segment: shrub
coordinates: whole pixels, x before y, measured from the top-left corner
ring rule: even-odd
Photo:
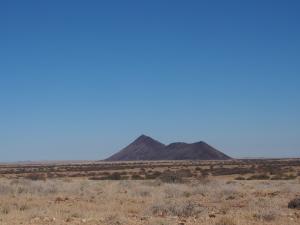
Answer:
[[[290,175],[276,175],[272,177],[271,180],[293,180],[297,178],[296,176]]]
[[[183,179],[182,174],[177,173],[172,171],[165,171],[158,177],[159,179],[160,180],[165,183],[183,183]]]
[[[209,176],[209,174],[208,170],[202,170],[201,172],[201,176],[205,177]]]
[[[275,218],[275,214],[272,212],[262,212],[254,214],[254,217],[260,220],[269,222],[274,220]]]
[[[145,179],[150,179],[148,180],[157,179],[161,174],[161,172],[157,171],[153,172],[152,174],[146,173],[145,175]]]
[[[197,171],[201,171],[202,169],[200,167],[196,167],[195,170]]]
[[[0,208],[1,215],[2,214],[9,214],[10,210],[9,206],[4,206]]]
[[[188,217],[194,216],[198,215],[201,211],[200,208],[196,205],[190,202],[187,202],[179,204],[171,203],[166,204],[166,203],[161,204],[157,204],[151,207],[150,210],[153,215],[158,216],[169,216]]]
[[[288,208],[293,209],[300,209],[300,198],[298,198],[291,200],[288,204]]]
[[[22,204],[18,207],[19,211],[24,211],[29,209],[29,206],[25,203],[26,204]]]
[[[109,215],[105,217],[104,222],[105,225],[118,225],[129,224],[127,220],[127,219],[124,218],[119,216],[120,215],[116,215],[112,214],[113,215]]]
[[[133,174],[131,177],[132,180],[143,180],[144,179],[141,175],[137,174]]]
[[[277,215],[277,211],[274,210],[273,206],[268,204],[268,205],[262,204],[263,202],[262,202],[255,206],[256,207],[256,211],[253,216],[255,217],[253,218],[260,219],[258,220],[269,222],[275,220],[275,216]],[[260,205],[261,203],[262,205]]]
[[[216,225],[236,225],[236,224],[232,218],[226,217],[222,217],[222,218],[218,220],[215,224]]]
[[[177,174],[182,177],[192,177],[193,175],[191,171],[189,170],[191,169],[182,169],[175,172],[177,173]]]
[[[197,177],[197,181],[199,181],[199,183],[205,185],[209,183],[210,183],[211,180],[210,179],[208,176],[201,175]]]
[[[236,175],[241,175],[253,173],[256,172],[253,169],[249,168],[242,168],[237,167],[233,168],[217,168],[212,171],[212,175],[216,176],[233,175],[238,174]]]
[[[31,173],[29,174],[24,178],[29,179],[34,181],[43,180],[41,181],[46,181],[47,177],[47,175],[43,173]]]
[[[251,176],[248,178],[246,179],[249,180],[269,180],[270,178],[268,175],[264,174],[258,174],[260,175],[255,175]]]
[[[90,177],[89,180],[117,180],[128,179],[128,177],[124,176],[123,178],[120,173],[116,172],[113,173],[105,176],[99,177]]]
[[[90,177],[87,179],[91,180],[95,180],[93,181],[100,180],[105,180],[105,177]]]
[[[1,184],[0,182],[0,195],[7,195],[13,193],[13,188],[10,186],[5,184]]]
[[[106,179],[109,180],[121,180],[121,174],[117,172],[113,172],[113,173],[107,176]]]

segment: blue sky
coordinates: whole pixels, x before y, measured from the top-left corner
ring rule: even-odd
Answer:
[[[117,151],[142,133],[149,135],[165,143],[176,141],[193,142],[203,140],[234,157],[281,157],[300,156],[300,27],[300,1],[167,1],[163,0],[141,1],[4,1],[0,2],[0,143],[1,161],[76,159],[101,159]]]

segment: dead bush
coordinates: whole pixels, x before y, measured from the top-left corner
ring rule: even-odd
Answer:
[[[150,170],[148,174],[147,172],[145,175],[145,179],[150,179],[148,180],[157,179],[161,174],[161,172],[157,171],[155,171],[151,173],[150,174]]]
[[[211,181],[209,177],[210,176],[208,176],[201,175],[197,177],[197,180],[200,184],[205,185],[209,184]]]
[[[37,181],[39,180],[46,181],[47,177],[47,175],[43,173],[33,173],[29,174],[24,178],[29,179],[33,181]]]
[[[238,174],[236,175],[241,175],[253,173],[255,172],[254,169],[250,168],[242,168],[236,167],[234,168],[217,168],[213,170],[212,171],[212,175],[215,176],[233,175]]]
[[[131,177],[132,180],[142,180],[145,178],[141,176],[142,175],[137,174],[133,174]]]
[[[293,209],[300,209],[300,198],[298,198],[291,200],[288,204],[288,208]]]
[[[117,180],[128,179],[128,176],[123,176],[122,178],[121,173],[117,172],[113,172],[112,174],[109,174],[105,176],[99,177],[90,177],[89,180]]]
[[[198,215],[201,211],[201,208],[189,201],[184,203],[179,204],[173,203],[166,203],[153,205],[150,209],[151,213],[156,216],[172,216],[185,217],[189,217]]]
[[[1,206],[0,209],[1,214],[5,214],[3,215],[9,214],[10,210],[10,207],[6,205],[5,206]]]
[[[269,180],[270,178],[268,175],[264,174],[260,174],[256,175],[253,175],[246,179],[249,180]]]
[[[116,214],[117,215],[109,215],[105,217],[104,221],[103,221],[105,225],[122,225],[129,224],[129,222],[124,217],[120,217],[120,216]]]
[[[269,209],[263,209],[259,211],[253,215],[255,217],[253,218],[259,219],[259,220],[268,222],[273,221],[275,220],[275,216],[276,214],[273,210]]]
[[[203,169],[199,167],[196,167],[195,170],[197,171],[201,171]]]
[[[190,169],[181,169],[175,172],[177,173],[177,174],[182,177],[189,177],[187,178],[192,177],[193,177],[193,174]]]
[[[30,208],[28,204],[25,203],[20,205],[19,204],[18,209],[20,211],[24,211],[29,209]]]
[[[184,182],[183,177],[183,175],[175,172],[173,171],[164,171],[158,178],[161,182],[168,183],[182,183]]]
[[[13,193],[13,191],[12,187],[5,184],[1,184],[0,182],[0,195],[7,195]]]
[[[297,178],[297,176],[291,175],[287,175],[281,174],[283,175],[276,175],[271,178],[271,180],[293,180]]]
[[[232,218],[226,217],[222,217],[222,218],[218,220],[215,224],[216,225],[236,225],[236,224]]]

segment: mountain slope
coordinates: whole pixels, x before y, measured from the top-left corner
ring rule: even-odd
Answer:
[[[198,142],[190,144],[179,142],[174,143],[167,145],[167,146],[145,135],[142,135],[132,143],[117,153],[106,159],[106,161],[125,161],[148,160],[226,160],[231,158],[204,142]]]
[[[230,157],[221,152],[204,142],[199,142],[191,144],[183,143],[175,143],[168,145],[165,149],[163,158],[169,160],[190,160],[194,159],[209,160],[219,160],[217,159],[223,160],[230,159]]]
[[[131,160],[129,161],[142,160],[158,160],[161,153],[165,147],[165,145],[147,136],[143,135],[142,135],[138,138],[132,143],[117,153],[105,160],[110,161],[126,161]]]

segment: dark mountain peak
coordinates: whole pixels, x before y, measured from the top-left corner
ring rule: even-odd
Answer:
[[[134,141],[126,147],[117,153],[107,159],[107,160],[112,161],[125,160],[129,161],[140,160],[159,160],[160,153],[165,147],[165,145],[156,140],[155,140],[150,137],[145,135],[141,135]]]
[[[163,144],[156,140],[150,137],[143,134],[137,138],[132,144],[137,145],[141,144],[144,145],[163,145]]]
[[[150,141],[154,140],[155,142],[155,140],[150,137],[146,135],[143,134],[139,136],[134,142],[141,142]]]
[[[106,160],[111,161],[124,161],[147,160],[218,160],[222,160],[229,159],[231,158],[206,143],[202,141],[190,144],[182,142],[178,142],[172,143],[167,146],[152,138],[143,134],[130,144],[126,147]]]

